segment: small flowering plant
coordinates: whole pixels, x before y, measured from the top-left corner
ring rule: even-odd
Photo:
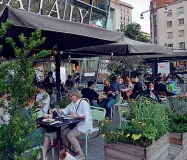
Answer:
[[[163,105],[154,102],[154,103],[151,102],[147,103],[147,101],[136,101],[132,103],[131,103],[129,107],[130,107],[130,114],[129,119],[126,124],[125,124],[120,128],[117,126],[113,125],[110,121],[106,120],[105,119],[101,125],[101,129],[102,135],[108,143],[109,142],[120,142],[142,147],[146,147],[153,143],[163,135],[167,132],[168,126],[168,118]]]

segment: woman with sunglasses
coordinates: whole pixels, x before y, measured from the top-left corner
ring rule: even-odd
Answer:
[[[68,142],[70,142],[74,149],[77,154],[75,158],[78,160],[83,160],[85,157],[83,152],[77,139],[76,138],[89,131],[90,130],[92,130],[93,125],[90,108],[89,104],[84,100],[81,99],[81,95],[77,90],[73,90],[69,92],[69,98],[71,99],[71,103],[65,108],[60,111],[62,111],[64,115],[70,115],[77,118],[80,118],[85,119],[79,123],[75,126],[68,126],[62,133],[63,142],[68,146]],[[49,112],[52,112],[56,109],[53,109]]]

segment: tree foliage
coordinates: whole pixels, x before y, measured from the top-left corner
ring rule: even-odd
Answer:
[[[13,61],[5,62],[0,63],[0,95],[3,95],[6,90],[9,96],[8,100],[8,104],[5,109],[10,115],[10,119],[8,123],[0,125],[0,160],[21,160],[23,159],[21,155],[27,150],[31,148],[31,141],[29,137],[36,128],[35,119],[36,118],[31,109],[30,114],[33,115],[29,121],[29,123],[25,121],[21,111],[26,105],[29,99],[34,95],[36,91],[33,82],[35,75],[35,69],[32,64],[32,60],[39,57],[43,57],[47,56],[50,52],[45,50],[40,52],[36,56],[31,54],[32,50],[45,42],[45,38],[41,34],[41,30],[37,30],[31,34],[30,39],[23,34],[19,35],[19,40],[23,47],[19,47],[15,41],[9,37],[3,39],[14,49],[14,53],[16,57]],[[7,28],[8,30],[9,22],[5,24],[1,24],[0,32],[1,36],[5,35]],[[31,157],[27,159],[33,160],[37,158],[36,157]],[[4,106],[1,100],[0,108]]]
[[[134,22],[130,24],[129,24],[125,27],[124,34],[125,36],[131,39],[143,42],[147,42],[149,41],[146,37],[142,35],[141,26],[140,24]]]

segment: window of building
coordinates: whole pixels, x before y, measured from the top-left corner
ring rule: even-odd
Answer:
[[[168,47],[173,47],[173,44],[168,44]]]
[[[169,10],[167,16],[169,16],[167,17],[172,16],[172,10]]]
[[[157,25],[154,25],[154,29],[156,32],[157,28]]]
[[[128,14],[127,17],[127,22],[131,21],[130,20]]]
[[[179,25],[183,25],[184,23],[184,18],[180,18],[182,19],[178,19],[178,21]]]
[[[153,17],[154,22],[155,21],[156,21],[157,18],[155,14]]]
[[[173,39],[173,33],[171,32],[167,32],[167,38],[171,39],[172,37]]]
[[[184,37],[184,30],[179,30],[179,37]]]
[[[123,15],[123,18],[125,22],[125,15]]]
[[[179,45],[180,50],[181,49],[185,49],[185,42],[180,42]]]
[[[167,27],[172,27],[172,21],[167,21]]]
[[[183,14],[184,12],[184,7],[181,7],[177,8],[177,14]]]
[[[122,14],[120,14],[120,18],[122,21]]]

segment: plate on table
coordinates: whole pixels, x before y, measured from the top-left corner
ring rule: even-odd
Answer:
[[[64,117],[64,119],[73,119],[76,118],[70,115],[66,115],[68,116]]]
[[[49,119],[44,119],[41,121],[45,122],[50,123],[55,121],[56,120],[51,118]]]

